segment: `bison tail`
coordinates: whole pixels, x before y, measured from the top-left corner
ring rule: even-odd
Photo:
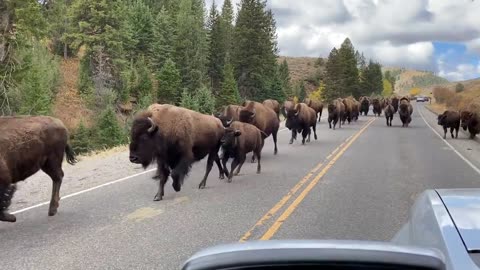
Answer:
[[[77,161],[76,157],[75,157],[76,155],[72,148],[67,144],[65,148],[66,159],[67,161],[70,165],[74,165]]]

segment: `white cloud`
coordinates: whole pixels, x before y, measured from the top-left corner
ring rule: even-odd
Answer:
[[[477,66],[476,66],[472,64],[459,64],[455,66],[455,67],[451,69],[447,69],[447,68],[444,63],[439,60],[440,61],[439,66],[439,75],[448,79],[452,81],[461,81],[473,78],[479,77],[480,75],[480,61]]]
[[[345,37],[350,37],[355,47],[365,52],[365,56],[373,58],[387,65],[392,65],[435,70],[440,71],[435,58],[433,43],[437,41],[458,43],[466,45],[469,53],[480,56],[480,5],[480,1],[462,0],[268,0],[267,6],[274,12],[277,23],[279,54],[293,56],[327,56],[329,52],[334,46],[338,47]],[[450,73],[461,72],[456,65],[445,65],[444,74]],[[215,1],[220,6],[224,1]],[[207,0],[207,4],[211,4],[211,0]],[[241,0],[235,0],[235,4]]]

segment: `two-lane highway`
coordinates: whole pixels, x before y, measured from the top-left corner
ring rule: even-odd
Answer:
[[[428,188],[480,187],[480,181],[477,172],[444,143],[425,123],[418,110],[431,120],[434,116],[421,106],[414,106],[415,112],[410,128],[402,128],[397,114],[392,128],[387,127],[384,118],[362,117],[358,122],[333,131],[329,130],[325,120],[317,127],[319,139],[303,146],[298,141],[288,146],[290,132],[282,131],[279,135],[279,155],[274,156],[271,138],[267,139],[262,158],[262,175],[255,174],[256,165],[245,164],[240,175],[230,184],[217,179],[217,170],[213,168],[205,190],[198,190],[197,186],[204,172],[205,161],[195,165],[181,192],[175,194],[169,182],[163,202],[152,202],[157,183],[150,179],[152,175],[147,174],[83,193],[61,201],[58,216],[47,217],[46,205],[20,213],[15,224],[0,224],[0,242],[2,269],[178,269],[181,263],[198,250],[215,244],[262,239],[354,239],[389,240],[407,219],[408,210],[417,194]]]

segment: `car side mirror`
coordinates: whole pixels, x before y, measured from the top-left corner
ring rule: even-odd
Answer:
[[[182,270],[258,270],[262,269],[275,270],[284,270],[288,269],[309,270],[317,269],[328,270],[415,270],[446,270],[443,255],[439,250],[412,247],[398,246],[385,242],[349,241],[336,241],[260,241],[218,246],[204,250],[196,254],[185,263]]]

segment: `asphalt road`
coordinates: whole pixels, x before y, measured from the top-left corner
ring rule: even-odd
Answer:
[[[358,122],[333,131],[324,121],[317,127],[319,139],[303,146],[298,141],[288,146],[289,131],[281,131],[279,137],[279,155],[274,157],[271,139],[267,139],[263,154],[261,175],[255,174],[256,164],[245,164],[241,174],[230,184],[218,179],[218,171],[214,166],[205,190],[198,190],[197,186],[204,172],[204,161],[195,165],[181,192],[175,194],[169,182],[163,202],[152,202],[157,187],[150,172],[62,199],[57,217],[47,217],[47,206],[41,206],[19,213],[15,224],[0,224],[0,264],[2,269],[178,269],[182,262],[198,250],[217,244],[262,239],[342,239],[389,240],[407,219],[409,208],[418,194],[428,188],[451,188],[480,187],[480,174],[434,133],[427,123],[435,127],[435,116],[420,105],[414,106],[415,112],[410,128],[402,128],[397,114],[391,127],[387,127],[384,118],[362,117]],[[476,143],[462,138],[449,144],[474,166],[478,167]]]

